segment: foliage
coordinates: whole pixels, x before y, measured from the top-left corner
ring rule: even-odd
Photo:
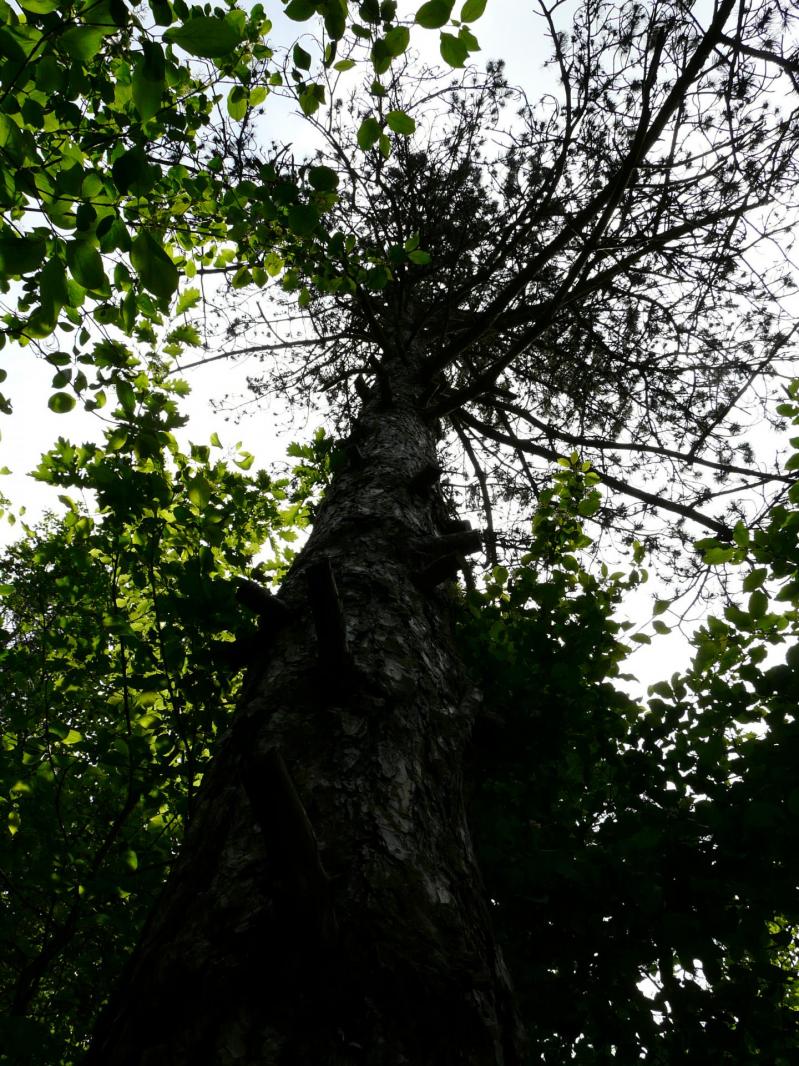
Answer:
[[[574,456],[543,496],[534,522],[531,549],[512,573],[498,567],[484,591],[469,593],[461,634],[468,661],[477,664],[488,707],[472,755],[472,818],[498,935],[515,978],[537,1062],[562,1063],[712,1061],[722,1063],[760,1062],[788,1066],[799,1047],[799,957],[797,953],[799,860],[793,841],[799,796],[794,775],[799,738],[796,703],[799,686],[799,514],[792,508],[776,507],[767,526],[739,548],[733,561],[746,567],[747,611],[730,602],[723,619],[710,617],[694,637],[695,657],[689,670],[653,685],[646,706],[639,706],[614,684],[629,650],[614,614],[624,591],[642,581],[644,572],[591,574],[582,567],[578,553],[588,545],[580,516],[596,509],[596,475]],[[786,661],[773,666],[772,648],[788,644]],[[780,586],[774,601],[765,589]]]
[[[632,626],[615,618],[624,595],[646,580],[640,547],[632,572],[586,571],[584,521],[601,505],[597,474],[576,455],[562,460],[535,513],[529,551],[516,568],[494,567],[482,590],[467,592],[458,636],[487,697],[468,763],[471,817],[498,936],[511,967],[538,1060],[547,1063],[625,1061],[668,1063],[701,1055],[714,1061],[788,1063],[799,1042],[796,879],[792,826],[799,803],[795,780],[799,559],[796,511],[786,507],[732,561],[746,567],[747,611],[732,603],[695,635],[696,659],[688,671],[653,686],[646,706],[639,706],[619,688]],[[225,725],[237,686],[219,655],[220,643],[248,630],[233,599],[229,578],[250,570],[260,540],[288,537],[306,512],[301,502],[329,479],[338,451],[324,434],[290,451],[298,461],[293,486],[244,473],[200,446],[183,455],[171,434],[179,419],[169,394],[143,385],[130,416],[108,434],[105,451],[60,443],[43,461],[40,475],[52,483],[97,493],[97,518],[77,504],[9,550],[3,566],[4,823],[4,995],[28,1011],[4,1022],[4,1044],[12,1062],[70,1063],[83,1043],[100,997],[132,943],[181,839],[203,767]],[[789,643],[786,664],[768,665],[768,648]],[[151,451],[154,416],[162,450]]]
[[[119,389],[118,422],[107,431],[103,446],[72,444],[62,438],[43,459],[36,476],[59,489],[68,508],[63,519],[50,518],[8,549],[1,565],[2,650],[0,660],[3,736],[0,769],[2,916],[0,979],[4,1014],[0,1058],[12,1063],[72,1063],[84,1044],[104,995],[136,937],[190,821],[198,783],[235,702],[239,681],[229,662],[233,635],[243,638],[254,628],[235,601],[233,578],[240,575],[278,578],[292,556],[290,545],[307,521],[305,485],[312,485],[306,469],[301,484],[248,472],[254,458],[236,448],[223,453],[219,440],[182,451],[173,433],[183,424],[173,392],[151,385],[129,365],[132,387]],[[265,543],[272,546],[273,560],[254,564]]]
[[[262,5],[213,7],[158,0],[133,8],[123,0],[21,0],[15,5],[1,0],[0,45],[0,291],[12,294],[0,328],[0,347],[10,340],[23,345],[54,339],[47,352],[62,378],[65,366],[77,364],[70,384],[90,410],[103,405],[90,374],[97,361],[97,328],[108,337],[110,328],[150,344],[174,301],[181,275],[227,274],[234,287],[265,284],[269,277],[299,262],[320,289],[334,291],[342,284],[342,249],[320,227],[320,219],[335,201],[335,175],[324,167],[312,168],[305,181],[253,156],[243,174],[252,114],[285,79],[266,36],[272,27]],[[371,62],[380,74],[408,47],[408,29],[395,24],[396,2],[360,4],[359,12],[369,28],[354,24],[355,41],[364,38],[371,44]],[[289,0],[286,14],[300,23],[319,13],[328,38],[323,64],[329,68],[347,31],[347,0]],[[324,84],[313,80],[310,55],[297,44],[291,78],[304,113],[312,114],[325,99]],[[404,135],[412,128],[404,115],[388,121],[389,130]],[[200,291],[191,287],[179,298],[183,310]],[[383,150],[390,151],[390,138],[374,118]],[[52,397],[52,410],[67,411],[74,403]],[[66,339],[72,352],[60,351]]]
[[[738,439],[732,414],[744,390],[791,340],[775,301],[788,284],[779,271],[749,270],[748,246],[778,234],[796,186],[796,124],[765,104],[794,68],[771,43],[772,4],[757,5],[736,21],[733,0],[721,0],[704,30],[680,3],[635,6],[586,1],[567,39],[543,7],[564,89],[563,108],[524,106],[503,157],[484,159],[481,147],[514,97],[497,66],[481,81],[441,90],[420,77],[415,105],[390,71],[411,40],[392,3],[365,0],[353,23],[345,0],[288,0],[286,13],[299,24],[321,14],[326,30],[321,67],[343,73],[366,54],[375,74],[347,129],[332,132],[331,159],[295,171],[257,154],[248,122],[280,79],[263,9],[194,7],[157,0],[135,10],[119,0],[0,2],[0,208],[0,282],[9,296],[2,338],[42,346],[54,368],[52,411],[115,406],[103,446],[60,441],[42,461],[38,476],[65,491],[66,517],[31,532],[5,555],[2,584],[4,739],[0,759],[3,853],[2,979],[10,1010],[0,1043],[13,1062],[72,1063],[191,819],[197,786],[238,690],[227,666],[231,636],[253,629],[240,615],[228,580],[251,569],[263,541],[278,549],[278,575],[295,529],[309,520],[308,496],[326,487],[344,457],[325,434],[292,452],[300,462],[294,485],[247,473],[253,457],[177,445],[179,384],[158,376],[165,360],[201,338],[192,322],[164,323],[201,302],[201,285],[180,289],[180,277],[226,276],[234,290],[278,276],[313,320],[320,346],[272,384],[327,392],[344,422],[353,416],[353,381],[362,402],[409,395],[471,460],[490,525],[492,497],[525,501],[540,483],[527,458],[550,461],[563,444],[582,448],[541,494],[530,547],[514,570],[496,565],[485,588],[466,595],[460,638],[488,697],[471,756],[472,817],[496,920],[537,1052],[543,1062],[791,1061],[796,1050],[796,864],[790,834],[796,811],[796,646],[779,666],[768,665],[768,648],[796,639],[799,596],[796,511],[779,505],[755,531],[699,509],[718,487],[683,480],[669,501],[626,476],[666,459],[683,479],[700,466],[712,477],[785,487],[799,462],[764,472]],[[746,608],[732,602],[697,634],[693,667],[654,687],[642,708],[616,687],[627,649],[614,613],[623,592],[644,580],[640,566],[629,576],[585,569],[583,521],[606,513],[586,454],[602,465],[601,480],[645,507],[663,506],[720,534],[700,545],[702,563],[745,565]],[[420,4],[414,23],[439,31],[442,57],[457,68],[477,46],[470,28],[484,2]],[[310,53],[298,41],[285,76],[310,122],[327,96]],[[159,349],[141,363],[119,336]],[[619,505],[612,516],[633,533],[640,516]],[[796,389],[780,416],[799,420]]]

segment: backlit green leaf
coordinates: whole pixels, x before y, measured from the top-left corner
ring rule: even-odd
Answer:
[[[212,496],[212,487],[206,478],[200,476],[190,479],[188,485],[188,494],[189,498],[194,505],[202,510],[206,508]]]
[[[58,38],[58,46],[62,49],[72,58],[84,64],[89,63],[96,55],[100,49],[104,38],[111,33],[115,32],[115,26],[77,26],[68,30]]]
[[[318,212],[310,205],[294,205],[288,209],[287,216],[288,224],[292,232],[302,237],[311,235],[315,230],[319,220]]]
[[[235,85],[230,91],[227,98],[227,109],[228,113],[234,120],[239,121],[243,119],[247,113],[248,103],[248,94],[246,89],[240,85]]]
[[[26,236],[22,237],[9,236],[0,238],[0,271],[4,275],[13,277],[32,272],[40,266],[45,256],[46,246],[44,239],[36,236]]]
[[[396,26],[389,31],[385,36],[384,40],[386,49],[391,56],[396,57],[404,53],[407,49],[410,39],[410,32],[408,28],[404,26]]]
[[[377,119],[371,115],[362,121],[357,134],[357,142],[359,147],[363,150],[367,150],[372,147],[378,140],[381,134],[381,126]]]
[[[318,110],[319,106],[325,102],[325,89],[323,85],[314,83],[307,85],[299,97],[300,107],[304,114],[309,116],[313,114]]]
[[[160,108],[162,96],[165,86],[165,62],[163,52],[160,45],[146,41],[142,43],[144,50],[143,55],[135,62],[131,88],[133,100],[141,118],[145,121],[154,116]]]
[[[72,275],[77,282],[88,290],[102,290],[107,288],[108,284],[100,254],[89,240],[75,240],[67,243],[67,264]]]
[[[769,598],[767,594],[761,589],[757,589],[751,593],[748,603],[748,610],[752,617],[756,619],[762,618],[766,613],[768,608]]]
[[[198,303],[201,297],[199,289],[193,288],[187,288],[179,296],[175,310],[176,315],[182,314]]]
[[[137,145],[120,155],[112,164],[112,175],[114,182],[121,193],[133,192],[138,195],[144,195],[151,189],[157,175],[155,168],[151,165],[144,150],[141,146]]]
[[[454,5],[454,0],[429,0],[416,12],[415,22],[422,27],[430,29],[436,29],[445,25],[450,19]]]
[[[311,55],[298,43],[293,46],[292,59],[294,66],[301,70],[310,70],[312,59]]]
[[[460,38],[448,33],[442,33],[440,40],[440,52],[442,57],[448,65],[454,68],[460,68],[464,66],[469,53],[466,43]]]
[[[171,43],[176,44],[192,55],[204,58],[214,59],[227,56],[241,43],[242,33],[234,21],[228,17],[221,18],[204,15],[187,19],[181,26],[170,28],[164,35],[165,39]]]
[[[19,0],[21,7],[25,10],[37,14],[46,14],[58,9],[61,0]]]
[[[159,242],[154,239],[148,232],[142,230],[132,243],[130,255],[132,264],[136,270],[145,289],[162,299],[169,299],[177,289],[179,279],[178,270]]]
[[[460,14],[460,18],[462,22],[471,22],[480,18],[485,11],[487,0],[466,0]]]
[[[318,191],[327,192],[335,191],[339,183],[339,178],[335,171],[326,166],[316,166],[309,168],[308,179],[311,185]]]
[[[305,21],[312,17],[315,12],[316,8],[314,0],[290,0],[290,2],[286,7],[284,12],[287,17],[295,21]]]
[[[402,111],[395,110],[389,112],[386,116],[386,122],[389,128],[395,133],[405,135],[410,135],[416,130],[416,123],[413,118]]]
[[[49,397],[48,406],[51,411],[59,414],[71,411],[76,406],[76,398],[71,394],[64,392],[56,392]]]

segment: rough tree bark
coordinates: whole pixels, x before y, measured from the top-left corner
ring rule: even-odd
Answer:
[[[453,648],[450,598],[437,580],[451,567],[450,543],[434,539],[448,532],[436,472],[436,427],[424,415],[424,389],[414,382],[414,361],[407,353],[386,361],[383,388],[367,399],[353,432],[347,467],[335,477],[308,541],[279,592],[289,616],[274,632],[251,676],[237,719],[208,773],[183,852],[97,1031],[87,1063],[105,1066],[252,1066],[275,1063],[398,1064],[511,1064],[524,1057],[507,974],[492,938],[489,910],[470,839],[464,808],[462,764],[479,701]]]

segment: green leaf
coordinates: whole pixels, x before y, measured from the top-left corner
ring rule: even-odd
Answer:
[[[431,255],[427,252],[421,249],[416,249],[408,253],[408,258],[413,264],[421,266],[428,265],[431,261]]]
[[[248,105],[248,94],[247,89],[240,85],[235,85],[230,91],[228,95],[226,104],[228,113],[234,120],[241,121],[246,116]]]
[[[46,14],[57,10],[60,5],[61,0],[20,0],[20,6],[25,10],[37,14]]]
[[[363,120],[358,130],[357,137],[358,146],[365,151],[373,147],[380,137],[381,133],[381,125],[375,117],[370,116]]]
[[[460,38],[448,33],[442,33],[440,37],[440,52],[443,59],[448,65],[454,68],[460,68],[464,66],[469,53],[466,42]]]
[[[301,237],[306,237],[311,235],[315,230],[319,221],[319,216],[317,210],[311,206],[303,204],[290,207],[287,212],[287,217],[289,228],[296,234]]]
[[[316,8],[314,0],[290,0],[290,2],[286,7],[284,13],[288,18],[297,21],[306,21],[314,15]]]
[[[145,195],[153,186],[157,173],[156,169],[150,163],[142,146],[136,145],[117,158],[112,165],[112,175],[114,182],[121,193],[132,192],[137,195]]]
[[[326,33],[333,41],[337,41],[341,39],[345,32],[347,24],[344,12],[342,8],[346,9],[346,0],[332,0],[332,2],[328,2],[324,11],[324,24]]]
[[[410,135],[416,130],[416,124],[415,120],[404,112],[399,110],[389,111],[386,117],[386,121],[389,128],[395,133],[403,135]]]
[[[212,59],[220,58],[228,55],[241,43],[242,33],[236,21],[227,16],[223,18],[204,15],[188,19],[180,26],[168,29],[164,35],[165,40],[178,45],[191,55]]]
[[[387,33],[384,38],[384,45],[386,50],[390,56],[395,57],[399,56],[406,51],[410,41],[410,32],[408,28],[404,26],[396,26]]]
[[[68,267],[74,279],[86,289],[95,291],[108,289],[108,281],[104,269],[101,255],[89,240],[68,241],[66,250]]]
[[[339,184],[339,178],[335,171],[326,166],[314,166],[309,168],[308,175],[308,179],[313,188],[322,192],[331,192],[336,190]]]
[[[45,256],[46,246],[44,239],[36,236],[9,236],[0,238],[0,274],[6,277],[14,277],[34,271],[40,266]]]
[[[704,553],[703,560],[706,564],[713,565],[719,565],[730,561],[734,555],[734,549],[728,548],[723,548],[719,546],[707,549]]]
[[[69,412],[76,406],[76,398],[71,394],[64,392],[56,392],[49,397],[48,406],[51,411],[60,414]]]
[[[338,61],[334,64],[333,69],[339,72],[345,72],[355,67],[356,64],[354,60],[348,59]]]
[[[58,47],[62,49],[72,58],[85,65],[89,63],[97,54],[100,50],[104,37],[116,31],[116,27],[111,25],[104,26],[77,26],[70,29],[60,35],[57,41]]]
[[[198,509],[203,510],[207,507],[212,495],[212,487],[208,480],[200,475],[191,479],[188,483],[187,487],[189,499]]]
[[[428,29],[437,29],[447,24],[450,19],[454,5],[454,0],[430,0],[417,11],[415,18],[416,24]]]
[[[124,446],[128,438],[128,431],[122,427],[116,427],[107,434],[106,441],[106,445],[109,450],[113,452],[118,451]]]
[[[768,608],[769,598],[767,594],[761,589],[757,589],[750,595],[748,603],[748,610],[753,619],[761,619],[766,613]]]
[[[460,14],[460,18],[462,22],[471,22],[480,18],[485,11],[487,0],[466,0]]]
[[[200,301],[201,297],[200,289],[194,288],[187,288],[179,296],[175,310],[175,315],[180,315],[194,306]]]
[[[52,257],[43,268],[39,276],[39,283],[40,297],[43,311],[48,321],[54,324],[62,307],[68,305],[70,297],[65,268],[61,260],[56,257]]]
[[[284,261],[276,252],[269,252],[264,258],[263,264],[269,277],[276,277],[281,273],[284,267]]]
[[[294,66],[301,70],[310,70],[312,59],[311,55],[297,43],[293,46],[292,59]]]
[[[130,255],[132,265],[136,270],[144,288],[161,299],[169,299],[177,289],[179,279],[178,270],[159,242],[146,231],[141,231],[132,243]]]
[[[760,587],[764,582],[769,574],[767,568],[758,568],[751,571],[743,581],[743,591],[750,592]]]
[[[135,63],[131,86],[133,101],[142,120],[146,121],[159,111],[165,84],[165,61],[163,51],[159,45],[145,40],[143,44],[143,54]]]
[[[66,88],[68,70],[66,64],[61,64],[54,55],[45,55],[36,64],[36,87],[46,93],[61,92]]]
[[[136,403],[136,398],[134,390],[130,382],[123,379],[119,379],[114,383],[119,402],[126,415],[130,415],[134,411]]]
[[[149,0],[149,5],[153,15],[156,24],[160,26],[170,26],[174,20],[174,16],[171,5],[167,0]]]
[[[735,544],[741,547],[747,547],[749,543],[749,531],[745,524],[739,521],[735,526],[733,530],[733,537]]]
[[[379,75],[386,72],[391,65],[393,57],[386,47],[384,38],[379,38],[374,44],[371,51],[371,57],[375,72]]]
[[[309,116],[313,114],[318,110],[319,106],[325,102],[325,87],[320,84],[314,83],[306,86],[299,98],[300,107],[305,115]]]

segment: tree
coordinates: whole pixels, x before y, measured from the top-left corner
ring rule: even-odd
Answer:
[[[536,467],[575,447],[593,462],[617,497],[607,517],[630,534],[662,540],[640,514],[661,510],[679,532],[687,520],[720,535],[744,514],[743,501],[765,488],[765,499],[787,490],[791,477],[758,463],[744,426],[778,402],[781,369],[789,376],[793,340],[790,193],[794,163],[792,112],[759,93],[768,85],[768,60],[749,42],[731,46],[718,26],[699,41],[673,11],[631,9],[630,24],[613,25],[614,9],[590,4],[579,12],[572,37],[559,35],[547,10],[564,91],[564,105],[532,106],[504,81],[501,65],[461,86],[400,76],[381,106],[389,115],[401,108],[416,120],[418,135],[384,161],[377,152],[357,168],[349,166],[358,138],[344,120],[316,124],[328,136],[330,164],[339,163],[343,194],[331,215],[343,230],[356,225],[374,261],[369,284],[354,298],[323,299],[308,304],[322,341],[311,354],[327,394],[345,406],[347,389],[358,374],[373,384],[380,353],[399,313],[407,334],[427,346],[428,414],[446,419],[475,470],[483,509],[490,512],[486,480],[499,484],[508,498],[529,500],[537,487]],[[310,378],[305,351],[302,364],[287,364],[277,380],[290,388]],[[766,34],[772,27],[766,8],[750,18]],[[762,242],[767,232],[785,247],[772,256]],[[775,54],[773,70],[795,72],[790,61]],[[500,154],[485,147],[489,136],[510,146]],[[733,496],[736,506],[726,514],[712,503]],[[331,340],[351,340],[345,360]],[[263,388],[275,388],[275,369],[270,364]],[[502,115],[510,106],[522,108],[514,123]],[[752,384],[765,383],[756,400]]]
[[[558,439],[587,449],[658,456],[779,485],[786,477],[732,463],[724,428],[743,388],[788,344],[789,332],[773,316],[778,291],[742,259],[754,233],[775,234],[767,209],[786,200],[793,182],[796,125],[761,103],[770,80],[795,75],[795,62],[767,37],[777,8],[738,13],[724,0],[704,27],[680,4],[627,9],[591,4],[581,9],[570,41],[552,31],[567,103],[547,121],[530,109],[494,190],[479,170],[476,143],[483,115],[505,92],[495,72],[471,109],[454,100],[454,120],[437,153],[396,146],[395,163],[385,162],[384,126],[412,129],[412,105],[382,86],[355,135],[375,184],[365,186],[342,139],[342,168],[354,181],[337,233],[314,227],[285,276],[287,288],[306,286],[299,299],[357,342],[317,357],[302,373],[341,401],[341,420],[357,406],[309,539],[284,579],[259,653],[233,726],[206,773],[182,852],[95,1038],[88,1062],[213,1061],[522,1062],[521,1028],[470,837],[462,779],[482,702],[454,644],[452,580],[481,539],[447,511],[440,489],[439,446],[454,432],[487,486],[474,439],[509,447],[529,480],[526,455],[556,456]],[[688,495],[662,499],[602,469],[605,482],[704,524],[725,539],[732,523],[701,511]],[[430,3],[416,17],[444,26],[453,5]],[[673,984],[672,945],[657,959],[664,982]],[[726,360],[727,347],[746,328],[742,358]],[[533,424],[548,443],[520,436],[519,423]],[[578,373],[577,357],[593,371],[590,391]],[[441,203],[457,205],[453,226],[445,225]],[[327,184],[329,167],[308,177]]]

